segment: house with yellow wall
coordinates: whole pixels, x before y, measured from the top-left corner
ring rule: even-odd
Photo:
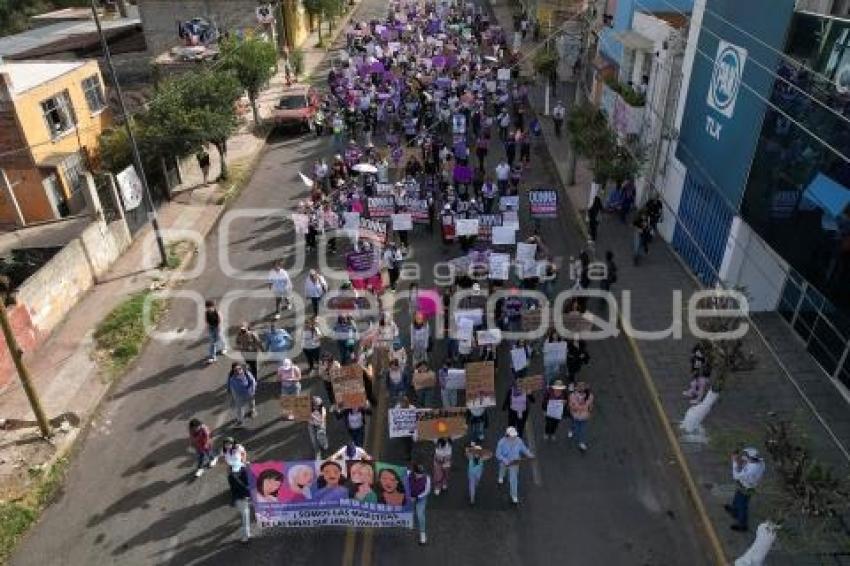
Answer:
[[[82,191],[86,171],[95,170],[98,151],[98,136],[110,125],[112,118],[106,99],[102,77],[96,60],[80,61],[30,61],[0,62],[0,225],[25,225],[35,222],[56,219],[82,212],[86,206]]]

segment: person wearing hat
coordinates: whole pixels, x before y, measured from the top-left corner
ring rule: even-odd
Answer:
[[[300,368],[292,362],[291,358],[285,358],[276,372],[281,384],[281,396],[295,396],[301,393],[301,385],[300,381],[302,377]],[[290,413],[287,418],[294,421],[294,414]]]
[[[496,457],[499,461],[498,478],[498,482],[500,485],[504,483],[504,478],[506,471],[508,475],[510,495],[513,504],[519,504],[518,493],[519,462],[524,458],[534,458],[534,456],[527,447],[522,439],[519,437],[517,429],[510,425],[506,430],[505,436],[498,441],[496,449]]]
[[[765,470],[765,463],[755,448],[749,447],[733,453],[731,457],[732,477],[736,484],[736,489],[731,504],[727,504],[723,507],[736,521],[730,528],[735,531],[744,532],[748,531],[748,514],[750,498],[763,477]]]
[[[542,408],[545,415],[544,440],[554,440],[557,428],[562,419],[567,402],[566,386],[561,379],[556,379],[546,390],[543,397]]]
[[[466,451],[466,456],[468,460],[468,465],[467,469],[468,477],[469,499],[470,505],[474,505],[477,488],[483,474],[484,464],[492,455],[489,451],[485,451],[482,446],[472,441]]]
[[[570,394],[568,400],[570,414],[572,421],[571,429],[568,433],[569,438],[575,437],[579,448],[582,452],[586,451],[588,447],[585,439],[587,423],[592,413],[594,401],[594,396],[587,384],[583,382],[580,382],[575,385],[575,389]]]

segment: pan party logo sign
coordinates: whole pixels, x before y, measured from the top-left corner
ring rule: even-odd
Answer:
[[[747,50],[724,41],[720,41],[719,43],[707,100],[709,106],[728,118],[732,118],[742,79],[744,66],[747,58]]]

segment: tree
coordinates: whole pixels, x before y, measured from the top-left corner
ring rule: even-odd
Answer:
[[[201,143],[213,143],[219,153],[221,166],[219,180],[225,180],[228,175],[226,164],[227,142],[238,126],[239,122],[235,109],[235,103],[241,94],[242,88],[236,77],[232,73],[226,72],[205,70],[185,75],[181,78],[184,83],[186,96],[185,101],[190,111],[190,119],[199,126]]]
[[[257,104],[257,98],[261,89],[270,79],[277,61],[277,55],[274,45],[259,38],[246,38],[238,42],[232,39],[222,43],[222,55],[225,66],[232,71],[247,94],[251,105],[255,124],[259,126],[261,121]]]
[[[302,0],[305,11],[307,12],[311,19],[317,21],[318,33],[318,41],[320,45],[323,45],[322,29],[322,17],[324,0]]]

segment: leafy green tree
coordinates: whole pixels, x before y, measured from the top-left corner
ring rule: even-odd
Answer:
[[[316,22],[318,30],[318,40],[320,45],[323,45],[322,26],[322,20],[324,0],[302,0],[304,8],[312,20]]]
[[[246,38],[240,41],[230,40],[222,43],[222,55],[225,66],[232,71],[247,94],[251,105],[255,124],[259,126],[261,121],[257,104],[257,98],[261,89],[267,84],[273,74],[277,61],[277,53],[273,44],[259,38]]]

